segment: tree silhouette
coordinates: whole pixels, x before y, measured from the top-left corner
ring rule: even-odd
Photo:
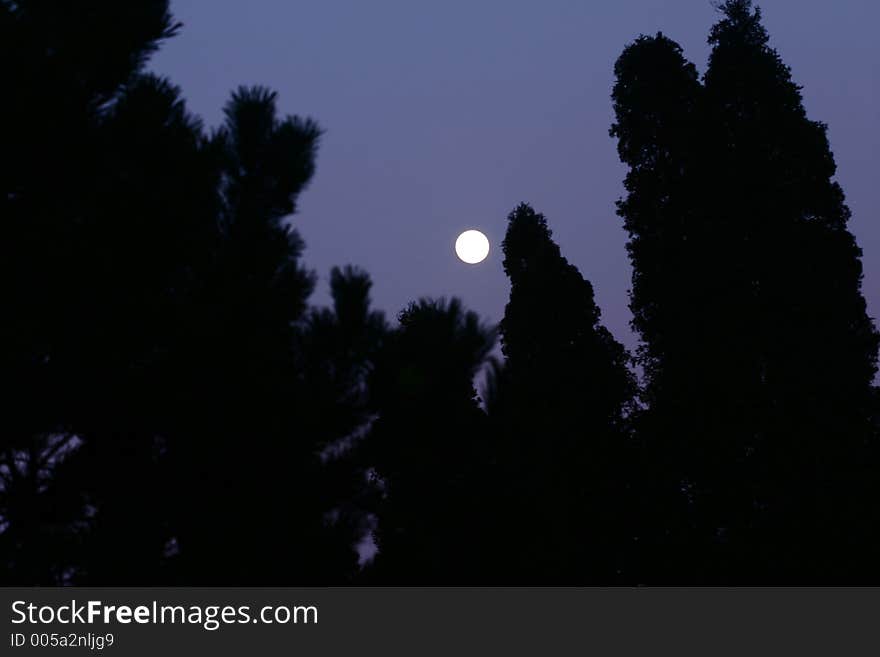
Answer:
[[[510,553],[515,557],[508,576],[519,580],[553,582],[609,581],[623,571],[622,527],[627,518],[627,454],[625,416],[635,390],[625,350],[599,322],[600,312],[594,300],[592,285],[560,253],[543,216],[524,203],[511,212],[504,244],[504,268],[511,282],[510,298],[501,324],[502,348],[507,360],[502,384],[505,388],[495,415],[500,417],[499,459],[516,504],[508,506],[524,529]]]
[[[719,396],[714,388],[716,358],[727,359],[728,352],[717,353],[714,335],[721,322],[709,310],[725,310],[724,294],[715,295],[715,289],[727,268],[708,229],[702,209],[707,171],[701,153],[703,146],[702,113],[703,93],[695,67],[684,59],[679,46],[659,33],[656,37],[641,37],[625,49],[615,65],[614,107],[617,120],[610,133],[618,139],[619,158],[630,167],[623,185],[629,194],[618,203],[618,211],[631,238],[626,246],[633,265],[631,300],[633,327],[643,338],[637,357],[646,377],[641,399],[648,410],[634,417],[646,466],[639,481],[642,503],[638,536],[643,549],[640,567],[643,578],[663,577],[675,582],[693,570],[702,551],[696,536],[692,485],[701,455],[706,448],[705,420]],[[712,298],[722,302],[710,306]]]
[[[329,459],[326,452],[364,419],[363,366],[381,342],[382,325],[375,313],[357,314],[367,303],[368,279],[354,270],[332,274],[337,315],[321,316],[334,326],[335,336],[306,308],[314,277],[298,264],[303,242],[286,221],[313,172],[319,128],[309,120],[276,117],[275,94],[262,88],[239,88],[226,108],[226,124],[210,136],[185,108],[179,90],[163,79],[141,72],[149,54],[176,30],[165,2],[110,3],[92,1],[73,8],[66,3],[20,2],[0,5],[4,81],[14,101],[3,105],[2,210],[4,219],[3,284],[13,320],[3,325],[3,375],[10,391],[0,454],[0,546],[3,571],[16,583],[303,582],[351,579],[357,564],[353,543],[365,531],[356,498],[358,472],[338,454]],[[331,407],[336,411],[332,424],[316,414]],[[315,381],[319,369],[333,375]]]
[[[180,88],[143,70],[150,55],[177,30],[164,0],[0,1],[0,72],[6,93],[0,107],[0,297],[0,381],[4,388],[0,457],[0,579],[11,584],[378,584],[861,583],[877,579],[880,393],[874,386],[879,336],[865,310],[860,259],[824,125],[807,118],[800,93],[749,0],[727,0],[710,34],[711,58],[703,80],[677,44],[659,33],[627,45],[615,66],[613,135],[628,172],[618,210],[628,234],[633,273],[631,303],[645,385],[638,389],[627,352],[602,325],[592,286],[561,253],[543,216],[522,203],[508,217],[503,266],[512,287],[499,332],[504,359],[492,354],[497,332],[455,298],[412,302],[392,328],[370,302],[370,275],[353,266],[330,270],[331,308],[308,305],[317,277],[302,265],[303,242],[290,220],[313,175],[321,130],[313,120],[280,114],[274,91],[242,86],[231,95],[220,127],[210,132],[186,109]],[[371,535],[379,552],[364,569],[357,545]],[[486,378],[481,400],[474,389],[478,374]]]
[[[180,351],[170,361],[169,380],[181,382],[173,398],[176,435],[168,449],[180,500],[175,511],[177,562],[190,581],[284,581],[304,571],[301,551],[321,529],[321,511],[312,487],[318,458],[315,437],[299,430],[296,421],[303,383],[297,368],[296,341],[314,278],[298,264],[303,242],[283,218],[295,210],[295,199],[313,174],[315,149],[320,132],[315,124],[292,117],[277,119],[274,93],[261,88],[239,88],[225,108],[226,123],[211,139],[219,166],[219,244],[209,273],[181,321]],[[210,502],[191,492],[195,481]]]
[[[94,509],[81,572],[92,581],[158,577],[159,558],[169,533],[167,510],[163,502],[164,476],[161,457],[168,434],[168,358],[177,343],[181,307],[189,303],[199,276],[204,274],[215,238],[215,178],[198,121],[186,112],[177,90],[166,81],[150,76],[135,76],[123,86],[101,122],[94,147],[99,154],[97,169],[79,189],[89,200],[86,212],[77,230],[77,285],[70,295],[81,321],[64,329],[62,352],[55,357],[69,378],[63,382],[68,404],[64,412],[83,443],[69,466],[77,468],[81,489]]]
[[[300,428],[316,436],[320,451],[321,477],[316,477],[318,498],[324,503],[325,526],[316,543],[309,568],[323,567],[324,571],[313,579],[321,583],[351,581],[360,575],[355,547],[372,531],[376,496],[369,483],[370,473],[363,457],[366,437],[375,418],[375,410],[371,404],[369,382],[386,340],[389,329],[383,313],[371,310],[369,294],[372,283],[367,273],[359,268],[349,266],[331,270],[330,283],[334,309],[313,309],[302,332],[299,345],[300,366],[305,384],[303,410],[298,419]]]
[[[487,555],[483,553],[487,522],[492,518],[487,491],[490,437],[486,417],[478,405],[473,380],[494,345],[494,331],[481,324],[476,314],[465,310],[456,298],[449,301],[423,299],[407,307],[399,316],[400,327],[389,335],[372,380],[372,396],[377,418],[364,445],[363,461],[372,467],[380,498],[376,513],[379,525],[374,535],[379,551],[369,580],[395,584],[432,584],[483,581]]]
[[[0,49],[3,85],[9,95],[0,112],[4,150],[0,166],[0,208],[4,233],[0,278],[7,311],[0,338],[6,395],[0,471],[3,479],[3,567],[17,583],[65,582],[79,569],[85,532],[103,523],[94,513],[104,486],[89,478],[97,445],[121,429],[119,417],[130,412],[126,435],[115,443],[127,458],[115,464],[115,476],[130,482],[142,481],[146,467],[135,453],[149,452],[149,421],[141,416],[146,400],[132,393],[143,392],[144,362],[159,349],[144,332],[132,333],[132,321],[149,318],[156,301],[154,293],[168,278],[150,282],[131,263],[139,263],[151,244],[130,239],[139,229],[141,201],[173,220],[181,215],[140,186],[135,176],[156,163],[156,156],[139,161],[138,154],[112,142],[110,133],[122,138],[128,98],[142,90],[161,108],[162,85],[139,74],[147,56],[175,30],[165,2],[117,3],[96,0],[77,4],[30,1],[0,4]],[[156,541],[153,515],[133,498],[127,528],[119,527],[118,537],[133,529],[126,544],[133,562]],[[190,160],[187,145],[178,139],[189,127],[178,113],[159,131],[155,154],[174,152],[183,167]],[[115,183],[126,183],[132,206],[120,206]],[[163,183],[188,181],[189,175],[175,182],[173,164],[164,174]],[[118,305],[119,313],[109,311],[108,304]]]
[[[617,121],[613,127],[622,160],[630,167],[619,211],[631,236],[629,249],[634,268],[632,307],[642,339],[650,410],[642,420],[645,438],[665,471],[659,478],[666,527],[658,528],[669,574],[706,581],[798,581],[854,577],[868,567],[861,547],[872,523],[861,510],[870,491],[869,409],[878,337],[866,313],[861,290],[860,252],[846,226],[849,215],[839,186],[831,180],[835,169],[824,125],[807,119],[797,85],[769,42],[758,11],[746,0],[732,0],[720,6],[723,16],[711,33],[712,53],[703,85],[676,45],[661,35],[636,40],[617,61],[614,97]]]

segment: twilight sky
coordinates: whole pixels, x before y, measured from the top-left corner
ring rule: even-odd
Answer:
[[[612,68],[623,47],[641,33],[662,31],[682,45],[686,55],[703,73],[708,53],[706,35],[718,16],[709,0],[446,0],[439,2],[399,0],[172,0],[172,10],[184,29],[154,57],[151,68],[182,87],[190,109],[214,127],[231,90],[241,84],[263,84],[278,91],[280,113],[312,116],[326,131],[318,156],[316,177],[301,197],[295,224],[307,242],[304,261],[321,276],[314,303],[327,303],[330,266],[357,263],[373,275],[373,303],[391,318],[409,301],[420,296],[457,295],[491,322],[501,319],[508,292],[499,251],[509,210],[524,200],[546,215],[564,254],[594,285],[605,323],[628,347],[634,345],[627,302],[630,274],[623,231],[613,203],[621,194],[624,171],[610,137]],[[865,289],[872,317],[880,314],[880,179],[880,51],[876,37],[880,6],[875,0],[765,0],[760,3],[772,41],[802,86],[809,117],[828,123],[840,180],[853,213],[851,227],[864,251]],[[488,259],[475,267],[461,263],[452,251],[455,238],[465,228],[480,228],[493,245]]]

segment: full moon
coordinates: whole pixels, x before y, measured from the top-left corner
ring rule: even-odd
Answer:
[[[476,264],[482,261],[487,257],[490,247],[487,237],[481,232],[477,230],[467,230],[459,235],[455,243],[455,250],[458,257],[464,262],[470,264]]]

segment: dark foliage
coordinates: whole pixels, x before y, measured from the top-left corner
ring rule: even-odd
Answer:
[[[509,513],[508,526],[523,528],[505,552],[510,558],[508,580],[544,583],[611,582],[623,575],[627,540],[624,527],[630,516],[628,478],[632,475],[625,419],[636,390],[625,350],[600,323],[591,284],[562,256],[544,217],[523,203],[511,213],[504,243],[504,268],[511,282],[511,294],[500,329],[506,362],[491,411],[497,433],[500,484],[510,501],[502,508]]]
[[[483,580],[487,562],[487,529],[491,526],[493,509],[488,506],[490,438],[486,417],[478,405],[473,379],[492,349],[495,340],[494,331],[482,325],[474,312],[465,311],[459,300],[422,300],[407,307],[399,316],[400,327],[389,336],[371,381],[373,402],[377,418],[366,441],[364,460],[371,467],[379,498],[376,511],[379,526],[374,536],[380,553],[368,576],[377,581],[401,584],[461,584]]]
[[[758,11],[747,0],[731,0],[720,7],[723,17],[711,32],[712,55],[702,84],[676,44],[662,36],[641,38],[626,49],[616,65],[614,134],[622,160],[630,167],[619,211],[631,236],[629,250],[634,267],[632,309],[644,345],[641,354],[647,376],[646,399],[650,409],[639,419],[652,461],[658,465],[655,515],[663,519],[654,529],[655,578],[713,581],[834,581],[865,576],[871,567],[866,549],[875,523],[872,505],[873,438],[868,420],[878,341],[861,293],[860,252],[846,226],[849,214],[839,187],[832,179],[835,169],[824,125],[806,119],[799,90],[776,52],[770,48]]]
[[[644,376],[638,387],[628,354],[601,323],[592,286],[561,253],[543,216],[524,204],[512,211],[502,251],[511,295],[497,332],[456,300],[421,300],[406,307],[393,327],[371,306],[369,274],[351,266],[330,271],[331,308],[308,304],[317,277],[302,265],[303,242],[290,220],[313,175],[321,130],[313,120],[279,114],[274,91],[242,86],[230,96],[223,125],[211,133],[187,110],[178,87],[143,70],[150,55],[177,30],[165,0],[0,1],[0,294],[4,309],[0,330],[0,582],[14,584],[412,584],[865,583],[877,581],[880,394],[874,386],[879,335],[865,312],[860,258],[824,126],[807,118],[800,94],[749,0],[727,0],[710,35],[711,58],[703,79],[668,37],[641,37],[625,49],[615,66],[613,135],[628,172],[618,210],[631,239],[633,325],[643,339],[636,358]],[[378,552],[366,567],[361,547],[371,539]],[[498,332],[504,359],[492,354]],[[473,382],[486,379],[481,400]]]
[[[258,583],[347,581],[357,570],[355,543],[365,531],[360,475],[345,443],[366,418],[363,386],[369,359],[385,329],[380,317],[368,310],[369,279],[357,270],[333,271],[334,311],[306,312],[315,277],[298,263],[303,243],[286,219],[313,173],[319,129],[311,120],[276,116],[275,94],[260,88],[239,88],[226,107],[226,125],[210,136],[185,109],[177,88],[141,70],[150,52],[175,30],[164,2],[50,4],[35,2],[2,3],[1,24],[5,84],[12,102],[3,103],[2,127],[3,293],[9,320],[3,324],[4,428],[2,443],[2,566],[10,581],[18,583]],[[333,423],[318,415],[333,407]]]

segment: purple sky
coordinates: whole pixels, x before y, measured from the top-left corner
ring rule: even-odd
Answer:
[[[624,172],[610,137],[612,66],[623,47],[641,33],[661,31],[682,44],[686,56],[704,72],[708,51],[706,36],[717,15],[709,0],[529,0],[447,0],[431,3],[408,0],[172,0],[172,10],[185,28],[156,55],[151,67],[182,87],[190,108],[213,127],[231,90],[240,84],[263,84],[278,91],[281,112],[312,116],[326,129],[314,181],[301,197],[295,224],[308,243],[304,261],[321,275],[314,303],[327,303],[329,267],[350,263],[365,267],[372,274],[374,304],[393,317],[409,300],[422,296],[457,295],[491,322],[501,319],[508,292],[499,250],[509,210],[524,200],[546,215],[563,252],[594,285],[606,325],[629,346],[634,346],[627,303],[630,270],[624,247],[626,237],[614,212]],[[865,290],[872,317],[880,313],[880,229],[874,220],[880,209],[880,68],[876,35],[880,6],[875,0],[818,1],[766,0],[761,4],[772,40],[803,89],[809,116],[827,123],[841,182],[854,215],[851,225],[864,251]],[[452,252],[457,233],[472,226],[486,232],[493,247],[488,259],[476,267],[462,264]]]

